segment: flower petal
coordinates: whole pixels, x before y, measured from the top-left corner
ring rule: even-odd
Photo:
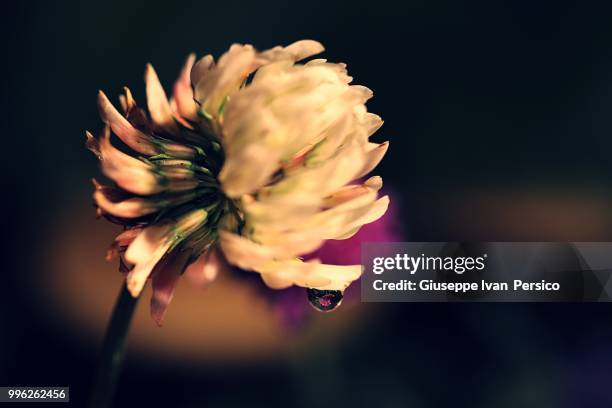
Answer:
[[[324,46],[320,43],[316,41],[312,40],[301,40],[293,43],[284,48],[288,53],[292,54],[295,61],[299,61],[305,58],[321,53],[325,50]]]
[[[308,262],[304,262],[298,259],[289,259],[291,260],[275,261],[271,262],[258,268],[258,272],[262,273],[262,278],[267,285],[274,289],[285,288],[292,285],[325,290],[343,290],[353,281],[359,278],[362,272],[362,265],[334,265],[322,264],[317,260],[312,260]]]
[[[108,99],[106,95],[101,91],[98,92],[98,105],[101,118],[124,143],[134,150],[142,154],[150,156],[160,153],[152,142],[151,137],[138,130],[124,117],[120,114]]]
[[[144,262],[136,264],[133,269],[129,271],[126,279],[128,288],[133,297],[138,297],[140,294],[148,278],[156,264],[161,260],[171,246],[171,242],[168,241],[158,247]],[[126,253],[126,260],[127,258],[127,254],[132,246],[131,244]]]
[[[382,178],[375,176],[365,181],[363,184],[357,185],[349,185],[332,194],[325,199],[325,207],[329,208],[334,207],[347,202],[364,195],[371,191],[377,192],[382,186]]]
[[[107,192],[104,188],[100,188],[95,191],[93,196],[96,203],[103,211],[115,216],[125,218],[134,218],[144,216],[158,211],[157,206],[152,201],[139,197],[133,197],[117,201],[113,201],[112,197]]]
[[[127,280],[128,289],[135,298],[139,295],[153,269],[162,258],[168,251],[187,238],[195,231],[203,225],[207,217],[207,212],[201,208],[190,212],[178,218],[174,224],[167,222],[163,224],[156,224],[146,227],[134,240],[130,245],[125,253],[125,260],[129,263],[134,265],[134,268],[128,273]]]
[[[244,237],[225,231],[221,231],[219,235],[220,239],[220,243],[224,254],[230,263],[244,269],[251,270],[269,261],[282,254],[276,252],[272,249],[258,244]]]
[[[313,40],[299,40],[285,47],[278,46],[262,52],[258,56],[258,60],[261,65],[268,64],[281,60],[290,60],[294,62],[301,60],[320,53],[325,50],[322,44]]]
[[[124,253],[127,248],[136,237],[141,233],[143,228],[140,226],[136,226],[138,227],[129,228],[125,230],[117,236],[107,251],[106,258],[107,262],[111,260],[118,255]]]
[[[88,131],[86,131],[86,141],[85,145],[87,149],[91,151],[100,161],[101,159],[100,148],[98,140]]]
[[[152,281],[152,294],[150,302],[150,311],[152,318],[157,322],[158,326],[162,326],[165,313],[169,304],[172,300],[176,285],[187,264],[190,255],[190,251],[186,251],[174,250],[166,256],[166,258],[157,264],[151,275]]]
[[[171,107],[173,104],[175,108],[174,110],[175,116],[179,120],[183,118],[193,122],[197,121],[197,107],[194,98],[190,75],[195,62],[195,54],[190,54],[187,59],[179,76],[173,87],[173,97],[171,101]]]
[[[204,114],[214,118],[219,116],[221,106],[227,97],[229,97],[238,90],[244,81],[253,70],[257,68],[255,61],[256,54],[254,48],[250,45],[233,44],[225,54],[221,56],[217,65],[213,66],[206,70],[204,75],[200,75],[194,83],[194,96],[201,104],[200,108]]]
[[[157,74],[151,64],[146,64],[145,75],[147,102],[148,109],[152,120],[155,125],[171,134],[178,134],[179,130],[177,124],[175,123],[172,111],[165,92],[160,82]]]
[[[145,195],[154,194],[163,190],[163,187],[159,184],[155,175],[150,165],[140,160],[126,154],[113,147],[110,141],[110,130],[107,125],[99,142],[99,150],[101,158],[102,169],[105,175],[112,179],[123,189],[136,194]]]
[[[226,267],[226,263],[216,247],[214,247],[209,249],[198,257],[196,261],[190,264],[186,269],[184,274],[189,280],[197,286],[203,288],[207,287],[216,278],[220,271]]]
[[[148,261],[154,253],[168,241],[167,237],[172,228],[172,224],[166,223],[167,224],[155,225],[151,225],[147,227],[133,240],[125,254],[126,260],[128,262],[135,265]]]
[[[215,66],[214,59],[212,55],[208,54],[203,57],[195,63],[190,72],[190,81],[192,86],[194,86],[200,82]]]
[[[329,232],[325,239],[337,239],[346,238],[346,234],[352,233],[355,230],[366,224],[368,224],[377,220],[384,215],[388,208],[389,204],[389,196],[384,196],[376,201],[369,209],[368,211],[354,218],[342,226],[339,225],[337,229]]]
[[[236,198],[255,191],[259,187],[267,183],[272,175],[280,165],[280,158],[261,145],[256,144],[252,144],[232,155],[231,159],[226,159],[219,176],[224,191],[229,197]]]
[[[357,176],[357,178],[363,177],[369,173],[380,163],[387,151],[389,146],[389,142],[387,141],[380,144],[368,143],[366,150],[366,160],[360,172]]]

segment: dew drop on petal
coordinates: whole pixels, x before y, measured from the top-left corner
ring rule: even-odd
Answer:
[[[341,304],[343,297],[343,292],[336,290],[323,290],[308,288],[307,290],[307,294],[309,302],[317,311],[324,312],[329,312],[334,310]]]

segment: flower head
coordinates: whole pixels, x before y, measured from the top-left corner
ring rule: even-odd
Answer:
[[[245,270],[258,272],[269,287],[284,288],[294,285],[326,291],[342,291],[362,273],[359,265],[325,265],[316,260],[302,261],[301,256],[317,249],[327,240],[349,238],[362,226],[381,217],[387,209],[388,197],[377,198],[383,180],[373,176],[358,184],[350,184],[372,171],[384,156],[389,143],[371,143],[368,139],[383,123],[378,116],[367,112],[365,102],[373,95],[369,89],[352,83],[344,64],[330,63],[323,59],[312,59],[305,63],[297,62],[323,51],[322,45],[315,41],[306,40],[258,53],[251,45],[232,45],[216,64],[210,54],[195,62],[195,56],[189,57],[174,87],[172,98],[168,99],[152,66],[147,64],[145,76],[148,113],[139,107],[127,87],[120,98],[123,114],[119,112],[101,91],[98,96],[100,115],[106,126],[98,139],[87,132],[87,145],[100,160],[103,173],[115,183],[106,187],[94,180],[94,198],[100,215],[125,227],[108,251],[108,259],[119,255],[121,270],[126,273],[127,285],[133,296],[138,296],[150,277],[153,285],[152,315],[160,324],[180,274],[188,273],[204,284],[212,281],[225,262]],[[123,146],[119,148],[110,141],[113,133]]]

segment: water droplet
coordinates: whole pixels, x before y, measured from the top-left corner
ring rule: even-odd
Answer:
[[[310,288],[307,289],[307,294],[309,302],[315,309],[321,312],[328,312],[334,310],[341,304],[343,297],[343,292],[336,290],[321,290]]]

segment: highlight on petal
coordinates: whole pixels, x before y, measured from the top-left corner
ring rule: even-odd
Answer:
[[[144,229],[134,240],[128,248],[125,254],[126,261],[135,266],[127,275],[127,284],[130,292],[135,298],[139,295],[153,269],[166,253],[198,229],[205,222],[207,215],[206,210],[194,210],[177,219],[175,224],[168,223],[159,225],[151,225]]]
[[[274,251],[273,249],[258,244],[244,237],[225,231],[220,231],[220,243],[224,253],[230,263],[244,269],[252,270],[283,254]]]
[[[208,249],[203,253],[192,263],[187,266],[184,274],[192,283],[201,288],[205,288],[212,282],[213,282],[221,271],[227,268],[225,261],[223,256],[217,248],[213,247]]]
[[[173,96],[170,102],[175,118],[182,122],[185,120],[193,122],[197,121],[197,106],[194,100],[194,96],[190,78],[191,72],[195,62],[196,56],[192,52],[188,57],[182,69],[178,79],[176,81],[173,88]],[[192,127],[189,123],[182,123],[188,127]]]
[[[126,261],[135,266],[130,270],[127,276],[127,283],[128,289],[133,297],[138,297],[140,294],[155,265],[160,261],[172,245],[172,241],[168,239],[163,239],[159,236],[157,241],[154,241],[156,230],[152,230],[153,227],[149,227],[140,234],[128,248],[125,254]],[[145,253],[142,248],[150,248],[150,252]]]
[[[142,226],[137,226],[128,228],[118,235],[113,242],[107,251],[106,258],[107,262],[111,260],[117,256],[123,254],[127,248],[133,241],[142,231]]]
[[[366,160],[363,167],[357,177],[358,178],[365,176],[378,166],[379,163],[381,162],[387,151],[389,146],[389,142],[387,141],[380,144],[368,143],[366,150]]]
[[[120,114],[108,99],[106,95],[101,91],[98,92],[98,105],[101,118],[124,143],[137,152],[147,155],[154,155],[159,153],[152,142],[152,138],[135,128],[125,117]]]
[[[363,184],[346,186],[336,192],[325,198],[325,207],[328,208],[335,207],[339,205],[355,199],[355,198],[360,197],[370,192],[376,192],[382,188],[382,178],[375,176],[365,181]]]
[[[299,61],[305,58],[321,53],[325,50],[324,46],[320,43],[316,41],[312,40],[301,40],[293,43],[286,47],[285,48],[286,51],[293,55],[295,61]]]
[[[101,163],[104,174],[115,181],[119,186],[125,190],[136,194],[147,195],[161,192],[164,188],[159,183],[150,165],[140,160],[126,154],[113,147],[110,141],[110,131],[107,125],[99,142],[99,150],[101,158]]]
[[[259,187],[267,183],[274,172],[279,168],[280,159],[269,153],[269,151],[260,145],[253,144],[240,151],[237,155],[226,161],[219,175],[219,179],[222,183],[223,189],[229,197],[239,197],[243,195],[254,191]]]
[[[271,262],[257,269],[262,274],[262,278],[267,285],[274,289],[284,288],[292,285],[323,290],[344,290],[350,283],[359,278],[362,272],[362,265],[340,265],[342,266],[322,264],[317,260],[306,262],[297,259]]]
[[[193,87],[201,81],[215,66],[214,59],[212,55],[206,55],[195,63],[191,70],[190,75],[190,82]]]
[[[86,131],[86,140],[85,144],[86,148],[92,152],[100,161],[102,158],[100,151],[100,148],[98,140],[88,131]]]
[[[150,63],[146,65],[145,75],[147,102],[148,109],[154,124],[172,134],[178,133],[178,127],[174,120],[174,116],[165,92],[153,67]]]
[[[114,216],[126,218],[134,218],[144,216],[158,211],[158,208],[149,200],[139,197],[126,198],[124,195],[116,194],[112,188],[100,186],[94,193],[94,200],[99,207],[104,211]]]
[[[255,61],[256,53],[252,45],[233,44],[228,51],[219,59],[218,64],[200,67],[197,69],[208,68],[203,75],[197,77],[194,83],[194,95],[196,100],[200,102],[200,110],[205,117],[216,118],[219,116],[221,106],[226,98],[230,97],[237,91],[248,76],[257,66]],[[202,63],[206,64],[207,60]]]
[[[296,62],[309,57],[320,53],[324,51],[324,48],[322,44],[313,40],[299,40],[285,47],[278,46],[262,52],[257,56],[262,65],[286,59]]]

